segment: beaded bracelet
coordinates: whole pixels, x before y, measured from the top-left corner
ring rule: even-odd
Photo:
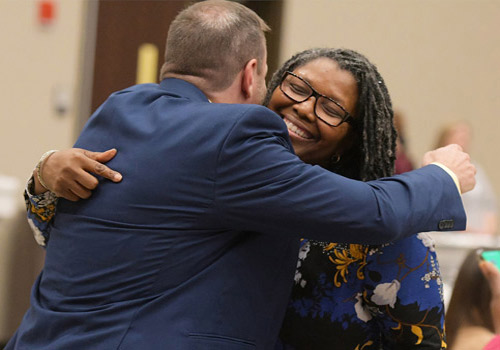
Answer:
[[[41,185],[48,190],[50,190],[45,183],[42,178],[42,174],[43,166],[46,160],[54,153],[58,151],[59,150],[50,150],[43,154],[36,166],[37,176],[37,178]]]

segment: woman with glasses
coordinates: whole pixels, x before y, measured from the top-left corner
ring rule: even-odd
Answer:
[[[277,349],[344,349],[348,350],[389,349],[442,349],[446,347],[444,333],[444,311],[441,279],[433,243],[429,235],[422,234],[382,246],[375,246],[306,240],[308,232],[304,232],[294,284]],[[315,49],[304,51],[292,57],[274,75],[270,83],[265,104],[281,116],[287,125],[296,154],[305,162],[318,165],[348,177],[365,181],[392,175],[394,168],[396,134],[393,123],[393,113],[390,98],[384,82],[374,65],[356,51],[342,49]]]
[[[322,242],[307,240],[308,233],[304,232],[293,289],[277,349],[343,349],[350,350],[423,348],[428,349],[440,349],[445,347],[443,327],[444,314],[440,276],[432,241],[428,235],[420,234],[395,243],[379,246]],[[351,178],[366,181],[392,175],[394,167],[396,135],[390,98],[385,84],[376,67],[360,54],[352,50],[324,48],[304,51],[292,57],[273,75],[264,104],[282,117],[287,126],[295,152],[305,162],[325,168]],[[74,169],[75,175],[83,169]]]

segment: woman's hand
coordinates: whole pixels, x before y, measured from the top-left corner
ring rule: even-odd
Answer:
[[[492,296],[490,305],[491,313],[495,329],[495,334],[500,334],[500,271],[495,265],[490,262],[482,261],[479,265],[480,269],[487,280],[489,284]]]
[[[117,149],[111,149],[104,152],[93,152],[82,149],[74,148],[69,150],[59,151],[54,153],[46,159],[41,169],[41,175],[46,187],[42,186],[38,179],[36,169],[34,173],[35,185],[35,194],[39,194],[49,190],[53,192],[58,196],[73,201],[89,198],[92,190],[96,188],[99,180],[90,173],[96,174],[118,183],[122,178],[121,174],[102,164],[107,162],[113,158],[117,153]]]

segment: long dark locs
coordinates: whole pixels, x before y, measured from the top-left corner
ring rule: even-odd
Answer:
[[[355,51],[346,49],[319,48],[302,51],[291,58],[272,76],[264,102],[267,106],[273,92],[279,85],[285,71],[291,71],[313,60],[324,57],[336,61],[340,68],[349,72],[353,75],[357,83],[359,96],[357,101],[355,115],[356,123],[354,127],[356,138],[353,147],[342,155],[340,162],[331,166],[330,170],[340,174],[344,176],[365,181],[371,180],[392,175],[394,171],[395,151],[397,134],[393,122],[393,112],[391,100],[385,83],[374,64],[361,54]]]

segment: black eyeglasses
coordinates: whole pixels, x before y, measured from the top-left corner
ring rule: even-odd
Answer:
[[[331,98],[319,93],[305,80],[299,76],[287,70],[284,75],[280,84],[280,89],[288,98],[297,103],[301,103],[307,100],[312,96],[316,98],[314,108],[316,117],[321,120],[329,126],[336,127],[340,125],[344,122],[354,125],[354,118],[336,101]]]

